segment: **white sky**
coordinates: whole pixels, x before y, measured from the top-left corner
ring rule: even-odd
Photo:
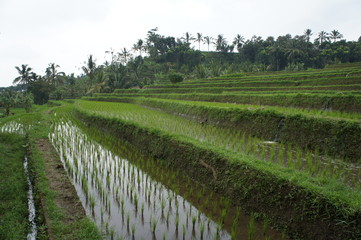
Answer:
[[[49,63],[55,63],[61,66],[59,70],[69,74],[73,72],[80,73],[80,69],[89,54],[94,54],[98,64],[105,62],[105,51],[112,48],[119,52],[124,46],[129,50],[138,39],[145,39],[148,30],[158,27],[158,33],[165,36],[182,37],[186,31],[195,36],[197,32],[214,37],[221,33],[230,42],[238,33],[248,39],[255,35],[264,37],[271,36],[277,37],[288,33],[294,36],[303,34],[305,29],[311,28],[315,35],[322,30],[329,32],[335,29],[341,32],[347,40],[357,41],[361,34],[361,0],[221,0],[134,0],[130,1],[116,0],[0,0],[0,86],[10,86],[14,78],[18,76],[15,66],[27,63],[38,75],[44,75],[45,69]],[[196,50],[199,45],[195,44]],[[204,44],[203,49],[207,48]]]

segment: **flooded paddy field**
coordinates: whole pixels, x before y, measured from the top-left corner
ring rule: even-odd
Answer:
[[[281,239],[286,237],[282,234],[271,229],[267,220],[257,221],[255,215],[246,216],[241,208],[235,208],[229,199],[220,196],[204,187],[185,177],[178,171],[165,166],[162,162],[143,155],[127,143],[121,142],[106,136],[102,136],[105,145],[100,144],[69,120],[60,119],[53,124],[53,130],[49,137],[60,156],[66,170],[77,191],[81,201],[87,213],[97,224],[106,235],[108,239]]]

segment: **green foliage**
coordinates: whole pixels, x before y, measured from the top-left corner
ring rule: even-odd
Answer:
[[[32,105],[34,102],[34,98],[32,94],[27,92],[26,92],[22,94],[20,101],[24,108],[27,113],[29,113],[32,107]]]
[[[25,128],[29,137],[25,141],[23,136],[18,136],[14,134],[5,134],[0,131],[0,174],[3,178],[0,183],[0,239],[26,239],[26,235],[28,231],[28,220],[26,185],[26,180],[24,176],[23,160],[25,155],[25,145],[27,148],[30,170],[34,180],[35,202],[39,203],[42,196],[44,205],[36,205],[37,213],[38,239],[47,239],[46,227],[51,228],[54,239],[101,239],[101,236],[95,224],[87,218],[77,219],[72,222],[65,224],[62,220],[64,216],[60,212],[55,200],[56,193],[50,189],[45,169],[45,161],[40,152],[35,146],[35,142],[40,138],[48,138],[50,121],[49,108],[54,106],[50,105],[36,106],[31,113],[24,113],[24,110],[14,109],[16,116],[11,116],[1,119],[0,123],[1,129],[6,123],[15,122],[23,126],[30,126],[29,128]],[[49,217],[51,226],[44,226],[43,210],[41,206],[45,208]]]
[[[41,105],[46,103],[48,102],[50,93],[54,90],[54,86],[53,86],[49,83],[43,79],[39,79],[38,81],[35,81],[30,84],[28,88],[28,92],[29,91],[33,94],[34,98],[34,103],[37,104]]]
[[[27,217],[28,215],[27,207],[26,180],[23,171],[23,159],[25,152],[22,146],[23,142],[24,142],[22,138],[13,134],[0,133],[0,174],[1,178],[0,187],[0,239],[26,239],[28,227]]]
[[[171,83],[175,84],[176,83],[182,82],[183,80],[183,76],[180,74],[174,73],[170,73],[169,75],[168,73],[168,77]]]
[[[5,116],[9,116],[11,107],[13,107],[18,103],[19,97],[19,93],[12,90],[6,89],[0,93],[0,105],[4,107],[5,109]]]

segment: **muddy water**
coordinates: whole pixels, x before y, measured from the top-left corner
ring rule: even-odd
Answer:
[[[112,139],[108,141],[115,151],[111,151],[93,140],[68,120],[54,124],[52,134],[48,135],[57,150],[68,174],[74,184],[88,216],[92,217],[109,239],[281,239],[281,235],[268,227],[269,223],[256,222],[253,217],[246,216],[240,208],[234,208],[228,200],[213,193],[186,178],[177,171],[169,169],[155,160],[145,157],[128,145]]]

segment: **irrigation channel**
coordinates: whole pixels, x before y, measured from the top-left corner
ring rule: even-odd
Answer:
[[[33,187],[32,183],[30,179],[30,176],[28,168],[28,159],[26,156],[24,159],[24,169],[27,180],[28,187],[28,191],[27,195],[28,199],[28,209],[29,213],[28,220],[30,224],[30,231],[27,236],[27,240],[36,240],[37,232],[37,226],[35,220],[36,215],[36,211],[35,207],[33,191]]]
[[[126,143],[113,139],[112,147],[108,147],[109,143],[102,145],[93,140],[93,134],[87,134],[81,129],[69,120],[60,119],[53,123],[52,132],[49,137],[53,145],[58,152],[70,179],[75,187],[88,216],[92,218],[106,235],[108,239],[283,239],[285,236],[269,228],[269,221],[257,222],[254,215],[248,216],[243,213],[242,209],[233,207],[229,200],[218,195],[195,183],[175,170],[165,166],[161,162],[143,155]],[[102,135],[101,140],[108,137]]]

